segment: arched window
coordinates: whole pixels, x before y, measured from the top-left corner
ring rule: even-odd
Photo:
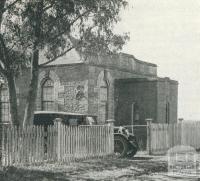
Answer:
[[[54,84],[52,80],[51,79],[47,79],[47,81],[46,79],[42,86],[42,110],[54,110]]]
[[[99,119],[101,122],[105,122],[105,121],[108,117],[108,83],[104,80],[103,79],[100,85],[99,96]]]
[[[1,122],[4,123],[9,123],[11,121],[10,110],[9,94],[9,92],[7,86],[3,85],[0,90],[0,110]]]

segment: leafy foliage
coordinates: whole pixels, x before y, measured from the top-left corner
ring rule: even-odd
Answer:
[[[121,49],[123,45],[128,38],[128,34],[120,35],[115,35],[112,30],[113,28],[113,24],[119,21],[119,15],[120,9],[126,6],[127,2],[124,0],[54,0],[20,0],[17,5],[9,9],[6,20],[4,21],[4,25],[6,28],[5,33],[7,42],[13,46],[13,42],[15,42],[15,48],[19,50],[19,45],[22,52],[29,56],[26,52],[31,52],[34,43],[38,40],[37,48],[43,51],[46,56],[49,60],[53,60],[65,53],[68,49],[75,48],[79,49],[80,51],[94,53],[96,52],[101,53],[107,53],[116,52]],[[36,37],[35,32],[37,28],[39,31],[39,37]],[[39,30],[37,27],[39,22]]]
[[[27,66],[29,61],[30,61],[30,55],[26,50],[26,48],[21,45],[21,41],[19,36],[15,35],[19,30],[17,26],[14,26],[19,22],[16,19],[16,17],[12,17],[13,12],[12,14],[11,12],[15,10],[16,12],[16,8],[14,8],[16,4],[19,0],[10,1],[3,0],[0,4],[0,20],[1,25],[0,34],[0,72],[6,76],[10,74],[14,74],[12,75],[15,76],[20,72],[21,68],[22,68]],[[16,24],[11,23],[15,21],[17,21],[14,23]]]
[[[14,87],[14,83],[13,79],[17,76],[20,71],[21,67],[30,66],[31,68],[31,78],[29,90],[27,98],[27,105],[25,111],[25,115],[24,122],[29,122],[33,114],[36,96],[38,80],[39,58],[39,54],[43,53],[48,60],[45,64],[52,61],[65,54],[69,51],[74,48],[85,54],[107,54],[114,53],[121,49],[128,38],[128,34],[120,35],[113,34],[113,25],[119,21],[119,11],[127,5],[127,0],[0,0],[0,21],[1,25],[0,34],[0,72],[10,78],[10,86]],[[10,94],[10,100],[12,99],[13,114],[17,115],[16,106],[17,108],[16,90],[14,93]]]

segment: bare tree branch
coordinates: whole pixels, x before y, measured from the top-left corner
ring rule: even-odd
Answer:
[[[63,52],[52,59],[46,62],[39,65],[41,67],[46,65],[54,61],[58,58],[63,56],[64,55],[68,52],[75,48],[73,45],[72,47],[71,47]]]
[[[86,14],[91,12],[92,10],[93,9],[88,9],[88,10],[84,12],[81,14],[80,14],[72,21],[70,21],[72,22],[68,25],[71,26],[78,20],[82,17],[86,15]]]

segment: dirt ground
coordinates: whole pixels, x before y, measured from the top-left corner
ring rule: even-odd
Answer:
[[[128,180],[145,181],[153,181],[184,180],[184,179],[168,177],[167,174],[167,163],[165,157],[151,157],[143,155],[138,154],[132,159],[121,159],[114,157],[110,157],[98,159],[93,159],[82,161],[76,162],[72,164],[68,165],[64,164],[47,164],[31,166],[22,166],[2,168],[0,172],[0,181],[30,181],[62,181],[73,180],[71,181],[80,180],[103,180],[107,181],[111,180],[130,181]],[[190,179],[185,179],[186,180]]]

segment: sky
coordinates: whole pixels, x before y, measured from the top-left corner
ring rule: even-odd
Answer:
[[[121,22],[116,27],[116,32],[130,32],[130,41],[124,46],[123,51],[127,53],[132,54],[138,59],[154,63],[158,65],[158,77],[169,77],[179,82],[178,93],[178,117],[187,120],[200,120],[200,44],[200,0],[129,0],[129,5],[125,10],[121,12]]]

